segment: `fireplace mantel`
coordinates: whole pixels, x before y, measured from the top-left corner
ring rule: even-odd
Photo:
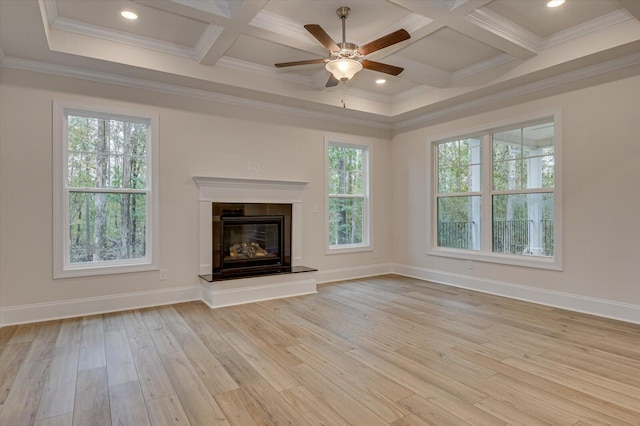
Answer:
[[[273,203],[292,204],[292,220],[291,263],[293,267],[301,266],[302,258],[302,204],[304,192],[309,182],[297,180],[275,180],[206,176],[197,176],[192,178],[198,187],[198,195],[200,215],[200,262],[199,275],[211,274],[212,268],[212,220],[212,203]],[[203,300],[213,307],[250,302],[256,300],[306,294],[315,292],[316,279],[301,279],[292,277],[299,274],[263,277],[255,277],[218,283],[203,282]]]
[[[302,190],[310,182],[304,181],[278,180],[255,179],[245,178],[215,177],[207,177],[197,176],[193,178],[199,188],[208,187],[222,187],[245,188],[282,189],[293,189]]]
[[[248,178],[212,177],[204,177],[198,176],[193,178],[199,189],[199,201],[234,202],[261,202],[284,203],[292,203],[302,202],[303,191],[309,182],[303,181],[281,180],[252,179]]]

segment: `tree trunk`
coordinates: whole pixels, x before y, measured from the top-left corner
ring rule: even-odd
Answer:
[[[130,243],[130,227],[131,223],[130,208],[130,202],[131,194],[122,194],[120,213],[121,224],[120,229],[120,259],[128,259],[132,257],[132,247]],[[123,132],[123,158],[122,181],[122,188],[131,188],[131,129],[131,123],[125,122]]]
[[[346,211],[344,207],[340,209],[340,218],[338,230],[338,244],[344,244],[347,242],[347,238],[345,226],[347,221]],[[340,176],[339,181],[340,193],[345,195],[346,191],[346,165],[343,153],[342,151],[339,163]]]
[[[105,259],[106,255],[106,247],[107,215],[106,207],[107,195],[104,193],[94,193],[94,204],[95,208],[94,225],[94,236],[93,261],[100,261]],[[96,174],[96,188],[105,188],[107,184],[109,132],[108,123],[104,120],[99,120],[98,137],[98,146]]]

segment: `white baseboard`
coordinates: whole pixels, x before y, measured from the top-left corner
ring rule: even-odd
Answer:
[[[0,307],[0,327],[28,323],[141,308],[198,300],[202,300],[211,307],[215,308],[253,302],[316,293],[316,284],[382,275],[391,273],[438,283],[531,302],[633,323],[640,324],[640,306],[636,305],[519,285],[465,275],[398,264],[386,264],[320,271],[303,275],[309,279],[300,280],[294,275],[288,275],[288,281],[276,276],[258,282],[249,280],[236,280],[219,283],[205,283],[201,286],[189,286],[158,290],[34,304],[4,307]]]
[[[227,286],[223,285],[233,282],[212,283],[204,282],[202,288],[202,299],[210,308],[218,308],[274,299],[312,294],[317,292],[315,279],[307,279],[305,280],[299,280],[282,282],[264,283],[264,282],[252,285]],[[235,283],[249,280],[234,280]]]
[[[316,273],[316,277],[319,283],[325,283],[346,280],[363,278],[392,273],[393,269],[393,265],[389,263],[385,263],[379,264],[365,266],[346,268],[327,270],[321,270]]]
[[[187,286],[160,290],[139,292],[52,302],[13,306],[0,308],[0,326],[5,326],[97,314],[177,303],[201,299],[201,286]]]
[[[632,323],[640,324],[640,306],[636,305],[589,297],[574,294],[531,287],[493,280],[479,278],[471,276],[398,264],[393,264],[393,273],[436,283],[453,286],[506,297],[540,304]]]

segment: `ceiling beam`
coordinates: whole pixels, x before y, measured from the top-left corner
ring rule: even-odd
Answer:
[[[389,0],[394,3],[415,13],[420,14],[469,37],[493,47],[512,56],[525,59],[534,56],[538,53],[538,46],[539,40],[537,36],[523,28],[482,7],[490,2],[490,0],[471,0],[457,7],[450,11],[436,3],[417,0]]]
[[[209,48],[201,53],[201,58],[199,62],[205,65],[214,65],[227,51],[232,45],[248,28],[250,23],[266,4],[268,0],[254,0],[250,1],[243,1],[238,7],[229,23],[225,26],[221,34],[214,40],[210,43]]]
[[[632,14],[636,19],[640,20],[640,2],[637,0],[618,0],[618,3],[624,8]]]

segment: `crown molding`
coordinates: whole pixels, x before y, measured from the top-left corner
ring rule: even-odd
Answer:
[[[489,31],[494,34],[527,50],[533,54],[537,54],[539,50],[540,37],[524,28],[488,9],[482,8],[469,13],[466,16],[469,21],[476,25]]]
[[[283,17],[267,10],[261,10],[251,21],[249,25],[274,33],[296,40],[309,44],[311,46],[315,46],[315,40],[304,28],[300,23]]]
[[[158,51],[195,60],[199,57],[199,53],[195,48],[162,41],[119,31],[96,26],[64,18],[57,17],[54,21],[51,27],[57,30],[66,31],[88,36],[131,45],[139,47]]]
[[[583,79],[634,66],[640,66],[640,53],[635,53],[623,57],[592,65],[545,79],[506,90],[457,105],[445,108],[407,120],[399,121],[392,125],[392,132],[396,134],[419,127],[428,126],[431,121],[454,115],[487,105],[559,86]]]
[[[56,0],[39,0],[41,10],[43,10],[46,15],[47,21],[50,27],[52,27],[55,21],[58,16]]]
[[[434,88],[429,86],[423,86],[419,86],[409,89],[397,94],[392,97],[392,103],[401,102],[410,99],[414,97],[428,92],[434,90]]]
[[[123,76],[84,69],[5,56],[0,66],[10,68],[31,71],[104,83],[174,95],[188,97],[218,103],[274,112],[318,120],[322,120],[386,131],[391,131],[391,126],[387,121],[376,118],[367,119],[289,106],[198,89],[189,88],[182,86]]]
[[[273,67],[263,65],[234,58],[228,56],[224,56],[216,62],[215,67],[223,67],[240,71],[247,72],[263,76],[303,85],[311,87],[311,77],[300,75],[300,74],[280,72]]]
[[[293,73],[286,73],[280,72],[272,67],[245,61],[238,59],[225,56],[216,63],[216,67],[224,67],[241,71],[248,72],[272,78],[276,78],[285,81],[300,84],[312,89],[312,78],[310,77]],[[345,93],[357,97],[375,101],[388,103],[392,100],[390,96],[360,89],[354,88],[346,88]],[[323,86],[320,90],[324,90]]]
[[[446,8],[450,12],[463,5],[467,3],[470,0],[435,0],[439,3]]]
[[[630,19],[634,19],[634,16],[624,9],[619,9],[605,15],[567,29],[554,34],[541,40],[539,46],[541,50],[584,36],[588,34],[626,21]]]
[[[451,81],[454,82],[459,81],[477,74],[488,70],[498,66],[519,59],[505,53],[504,53],[496,56],[487,60],[474,64],[462,69],[452,73],[451,77]]]
[[[224,17],[230,19],[237,8],[242,2],[242,0],[169,0],[171,2],[204,12]]]

